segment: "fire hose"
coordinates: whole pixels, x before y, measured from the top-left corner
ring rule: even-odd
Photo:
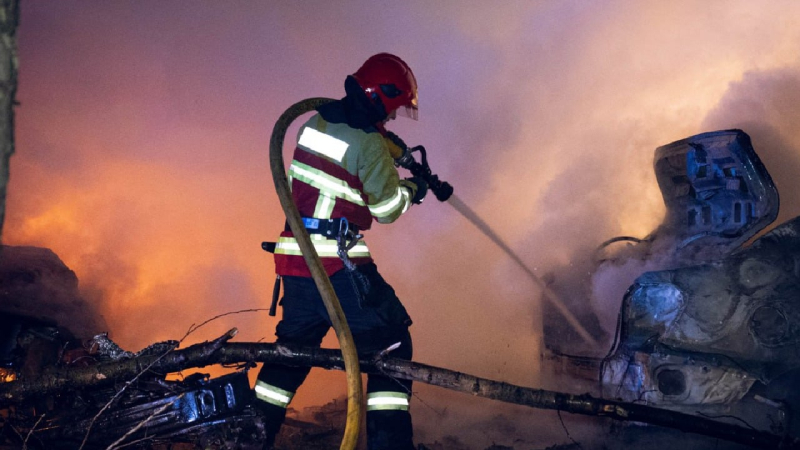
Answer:
[[[282,151],[285,135],[289,126],[297,117],[333,100],[328,98],[309,98],[294,104],[281,115],[274,126],[270,141],[270,163],[272,175],[276,190],[290,228],[297,241],[304,258],[322,298],[341,348],[346,374],[348,395],[346,424],[343,438],[340,446],[341,450],[353,450],[357,443],[361,418],[363,414],[363,394],[358,357],[353,338],[340,303],[328,276],[306,230],[298,209],[292,197],[283,159]]]

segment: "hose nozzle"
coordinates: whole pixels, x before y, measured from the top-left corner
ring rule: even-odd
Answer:
[[[425,148],[420,145],[411,149],[408,153],[410,160],[406,168],[415,176],[423,179],[428,183],[428,187],[434,194],[439,201],[443,202],[449,199],[453,192],[453,187],[447,182],[439,180],[438,175],[432,173],[427,161],[426,152]],[[417,162],[413,157],[412,152],[419,152],[421,156],[421,162]]]
[[[422,178],[428,185],[428,187],[434,194],[439,201],[443,202],[449,199],[453,192],[453,187],[448,183],[440,180],[436,174],[433,174],[427,161],[426,149],[421,145],[411,148],[409,148],[401,138],[392,132],[387,132],[387,137],[403,151],[402,155],[395,159],[395,165],[407,169],[416,177]],[[421,156],[421,162],[417,162],[412,154],[415,152],[419,152]]]

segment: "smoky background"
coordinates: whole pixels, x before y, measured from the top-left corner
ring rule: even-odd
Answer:
[[[16,155],[12,157],[5,232],[6,244],[51,247],[78,276],[84,297],[99,305],[116,343],[133,352],[155,341],[180,338],[190,326],[226,312],[268,308],[275,273],[271,257],[260,249],[260,242],[276,238],[285,221],[269,175],[268,144],[274,122],[287,106],[307,97],[342,97],[344,78],[372,54],[388,50],[411,64],[420,85],[420,121],[398,120],[388,125],[411,145],[425,144],[432,169],[509,244],[535,273],[558,280],[574,280],[576,296],[588,289],[598,295],[585,301],[604,329],[612,333],[622,293],[641,266],[627,267],[601,277],[590,277],[591,255],[598,244],[618,234],[643,237],[658,226],[665,211],[652,168],[654,148],[701,132],[731,128],[746,130],[781,194],[781,211],[776,224],[799,214],[800,137],[795,130],[800,112],[800,4],[791,1],[559,2],[414,1],[379,5],[368,1],[327,2],[22,1]],[[412,317],[416,361],[526,386],[560,387],[542,368],[541,293],[520,268],[449,205],[431,197],[390,226],[376,225],[365,235],[382,274],[394,286]],[[479,449],[514,437],[522,442],[567,442],[556,414],[502,405],[416,384],[413,413],[420,439],[455,435]],[[225,316],[191,335],[191,342],[214,338],[235,325],[239,341],[272,341],[276,320],[262,311]],[[344,374],[316,369],[295,399],[296,408],[324,403],[345,393]],[[597,430],[589,420],[563,417],[576,440]],[[289,158],[295,131],[289,130],[285,152]],[[324,345],[337,345],[330,334]]]

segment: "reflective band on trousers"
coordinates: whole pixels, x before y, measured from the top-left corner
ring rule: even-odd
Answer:
[[[338,246],[336,240],[324,238],[325,237],[314,233],[311,237],[312,244],[320,257],[338,257]],[[294,237],[279,237],[274,254],[297,255],[302,255],[299,245]],[[363,241],[359,241],[354,247],[347,252],[349,257],[354,258],[361,258],[370,257],[370,253],[368,247]]]
[[[293,392],[287,391],[258,380],[256,383],[254,388],[256,396],[259,400],[284,408],[286,408],[290,402],[294,394]]]
[[[385,391],[367,393],[367,411],[388,410],[398,410],[407,411],[409,408],[409,395],[401,392]]]

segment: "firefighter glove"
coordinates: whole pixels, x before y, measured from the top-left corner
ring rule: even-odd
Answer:
[[[405,179],[412,183],[416,186],[416,191],[413,198],[411,200],[413,204],[421,204],[427,193],[428,189],[428,184],[423,178],[419,177],[413,177]]]

